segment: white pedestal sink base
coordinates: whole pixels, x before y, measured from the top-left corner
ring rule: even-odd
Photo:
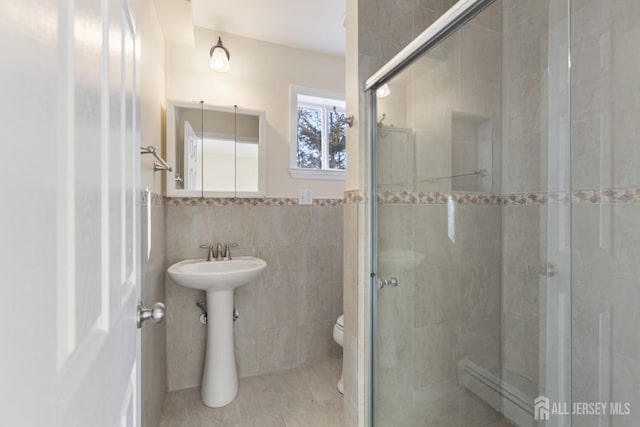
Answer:
[[[225,406],[234,400],[238,391],[238,381],[235,358],[233,324],[234,289],[206,293],[207,303],[207,334],[205,364],[201,392],[202,399],[207,406],[215,408]]]
[[[208,261],[202,259],[184,260],[174,264],[167,269],[169,276],[180,285],[192,289],[205,291],[207,295],[207,333],[205,363],[201,392],[203,402],[210,407],[222,407],[233,401],[238,391],[238,382],[235,358],[233,326],[234,289],[252,282],[260,276],[267,266],[264,260],[249,256],[236,257],[232,260]]]

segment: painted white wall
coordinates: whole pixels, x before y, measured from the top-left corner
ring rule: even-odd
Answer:
[[[163,156],[166,160],[166,150],[163,146],[164,123],[163,118],[165,107],[165,43],[163,35],[156,13],[154,2],[143,1],[136,3],[139,8],[136,14],[140,44],[140,56],[139,67],[140,75],[139,82],[140,118],[140,126],[141,146],[145,147],[151,145],[162,152]],[[140,170],[141,178],[140,188],[144,191],[147,187],[151,192],[164,195],[164,172],[154,172],[153,167],[155,159],[151,154],[141,155],[141,166]]]
[[[345,23],[346,27],[346,58],[345,68],[346,90],[345,97],[347,114],[353,114],[355,118],[355,122],[353,127],[347,129],[347,134],[346,143],[347,153],[346,190],[353,190],[365,188],[361,178],[359,157],[364,154],[364,150],[360,150],[360,145],[364,143],[364,135],[361,134],[360,123],[364,123],[365,114],[364,111],[360,112],[360,102],[362,95],[359,72],[358,12],[358,0],[346,0],[346,7]]]
[[[344,181],[295,180],[289,175],[289,85],[297,85],[343,93],[345,89],[345,77],[344,58],[263,42],[234,35],[195,27],[195,48],[166,43],[166,98],[178,101],[195,101],[204,100],[207,104],[225,106],[237,105],[244,108],[266,111],[268,152],[267,159],[267,196],[272,197],[297,197],[298,188],[312,189],[314,198],[342,198],[345,187]],[[231,54],[231,70],[227,73],[217,73],[208,67],[209,49],[216,43],[219,35]]]

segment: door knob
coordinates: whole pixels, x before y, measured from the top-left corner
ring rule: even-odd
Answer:
[[[137,306],[137,327],[141,328],[143,322],[150,319],[154,323],[160,323],[164,319],[165,313],[165,305],[159,302],[154,304],[151,308],[145,308],[142,302],[140,300]]]
[[[378,278],[377,281],[377,286],[380,290],[386,286],[397,287],[398,285],[398,280],[396,277],[392,277],[388,279],[382,279]]]

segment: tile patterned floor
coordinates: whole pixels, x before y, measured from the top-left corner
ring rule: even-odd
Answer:
[[[199,388],[195,388],[171,392],[166,396],[160,427],[329,427],[341,427],[343,423],[342,395],[338,392],[336,386],[342,366],[342,359],[333,359],[306,367],[293,369],[276,373],[239,379],[239,394],[232,403],[222,408],[208,408],[202,402]]]

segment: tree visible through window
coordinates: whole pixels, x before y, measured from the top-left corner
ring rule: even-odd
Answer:
[[[318,109],[301,107],[298,107],[298,122],[297,126],[298,144],[298,167],[303,168],[309,168],[322,169],[322,111]]]
[[[346,169],[346,116],[344,112],[332,112],[329,113],[329,139],[328,143],[329,153],[329,169]]]
[[[342,170],[346,169],[346,149],[345,142],[346,130],[345,115],[344,111],[331,104],[334,100],[317,98],[318,103],[298,101],[297,112],[297,167],[307,169],[333,169]]]

